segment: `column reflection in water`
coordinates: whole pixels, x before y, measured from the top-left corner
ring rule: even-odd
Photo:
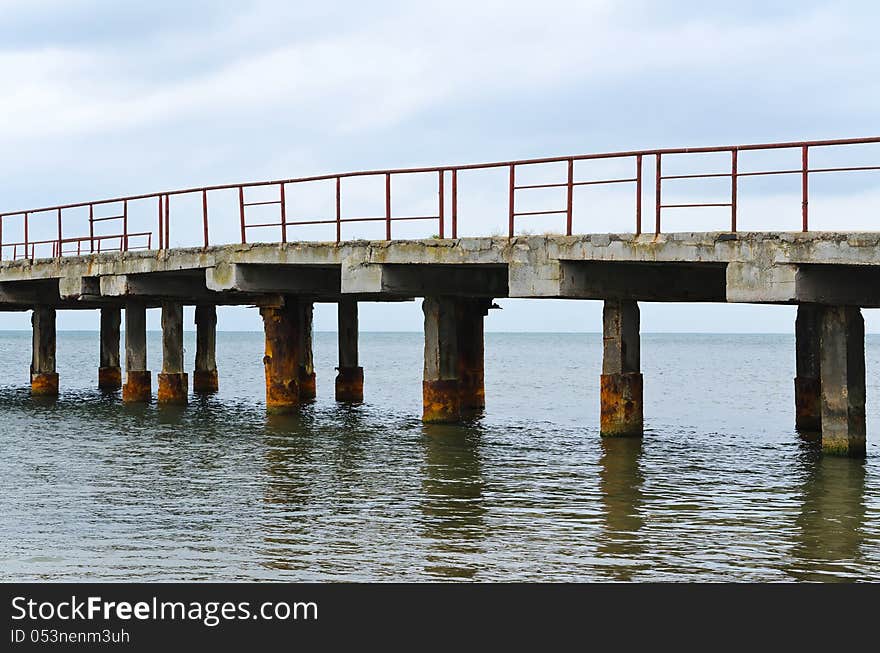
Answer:
[[[480,431],[478,427],[426,424],[423,428],[424,465],[420,504],[422,515],[423,536],[431,540],[425,570],[432,577],[467,579],[478,577],[480,556],[483,552],[483,544],[486,534],[484,495],[485,482],[483,477],[480,453]]]
[[[795,579],[815,581],[842,580],[854,580],[860,577],[859,569],[863,562],[864,533],[866,514],[865,499],[865,460],[823,455],[818,450],[802,452],[799,468],[802,479],[800,512],[795,521],[796,539],[792,552],[795,559],[789,572]]]
[[[644,555],[643,537],[640,533],[645,521],[642,514],[644,478],[640,466],[642,451],[642,438],[612,438],[602,438],[601,444],[602,450],[599,462],[599,480],[601,501],[603,508],[602,522],[603,534],[597,548],[597,555],[604,563],[605,570],[613,579],[622,581],[635,580],[639,570],[644,568],[647,564],[638,562]]]
[[[265,468],[265,489],[264,501],[266,516],[263,520],[266,548],[264,565],[272,569],[287,570],[304,570],[313,566],[312,556],[314,552],[311,539],[314,535],[309,528],[309,512],[312,506],[313,478],[309,471],[315,468],[313,442],[308,416],[303,413],[267,414],[264,442]]]

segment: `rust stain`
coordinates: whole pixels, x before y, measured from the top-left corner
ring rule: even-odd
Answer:
[[[423,422],[457,422],[461,420],[461,394],[459,380],[437,380],[435,381],[423,381]]]
[[[188,403],[188,373],[160,373],[158,376],[158,403],[165,404],[184,405]]]
[[[59,378],[58,373],[52,373],[33,373],[31,376],[31,394],[37,396],[58,396]]]
[[[128,371],[126,381],[122,390],[122,398],[124,403],[148,403],[151,399],[151,371]]]
[[[298,321],[289,306],[264,306],[260,311],[264,322],[265,340],[265,355],[263,359],[265,372],[267,411],[277,413],[294,411],[299,404],[300,398],[299,373],[299,354],[295,344],[298,340],[296,331]]]
[[[623,374],[601,374],[601,387],[600,400],[601,404],[600,429],[601,435],[614,437],[625,436],[643,436],[643,381],[641,373],[627,373]]]

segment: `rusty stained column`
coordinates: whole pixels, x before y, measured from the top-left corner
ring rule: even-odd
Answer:
[[[146,306],[141,302],[132,301],[125,304],[125,344],[126,366],[126,381],[123,387],[122,394],[123,402],[130,403],[145,403],[151,400],[151,373],[147,368],[146,331]]]
[[[457,359],[457,365],[460,388],[462,416],[473,417],[482,412],[485,407],[484,368],[484,319],[491,304],[491,299],[471,298],[456,299]]]
[[[316,377],[313,359],[313,338],[312,334],[313,314],[313,301],[299,300],[297,310],[299,321],[298,333],[299,339],[299,397],[301,402],[313,400],[316,396]]]
[[[802,304],[798,306],[795,328],[796,340],[796,376],[794,380],[795,390],[796,430],[806,434],[813,434],[821,432],[820,367],[820,352],[819,345],[821,325],[821,306]]]
[[[424,422],[456,422],[461,420],[461,397],[458,373],[458,344],[455,308],[455,299],[448,297],[425,297],[423,303],[425,344],[424,350],[423,401],[423,414],[422,418]]]
[[[31,394],[37,396],[58,396],[58,375],[56,371],[56,312],[53,307],[45,306],[36,306],[32,313],[33,341],[31,372]]]
[[[363,388],[364,378],[363,367],[359,366],[358,343],[358,304],[355,299],[339,299],[338,306],[338,373],[335,380],[335,397],[338,402],[363,402]]]
[[[859,307],[829,306],[822,310],[820,338],[820,371],[822,447],[824,453],[864,458],[866,452],[865,380],[864,323]]]
[[[162,371],[158,376],[158,402],[162,404],[186,405],[188,398],[188,375],[184,370],[183,319],[183,305],[176,302],[165,302],[162,306],[162,324],[163,362]]]
[[[219,387],[218,373],[216,363],[216,306],[212,304],[198,304],[195,309],[196,339],[195,365],[193,383],[193,391],[199,393],[213,393],[218,391]]]
[[[266,395],[267,411],[271,413],[284,413],[296,410],[300,402],[300,361],[299,346],[301,342],[299,335],[299,328],[302,323],[299,304],[295,299],[288,298],[282,304],[261,307],[260,312],[264,323],[265,341],[265,355],[263,359],[266,381]]]
[[[601,436],[643,436],[643,380],[640,372],[639,309],[636,300],[605,300],[603,312],[603,365],[601,379],[601,409],[600,430]]]
[[[100,309],[100,364],[98,372],[98,388],[104,391],[116,391],[122,387],[122,377],[120,363],[120,339],[121,309],[117,307],[105,307]]]

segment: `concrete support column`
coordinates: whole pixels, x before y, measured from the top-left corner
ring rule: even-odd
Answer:
[[[58,375],[56,371],[56,312],[54,308],[46,306],[36,306],[32,314],[33,339],[31,372],[31,394],[39,396],[58,396]]]
[[[601,409],[600,430],[601,436],[643,436],[643,380],[640,371],[639,310],[637,302],[630,300],[605,300],[603,312],[603,365],[601,379]]]
[[[147,368],[146,331],[146,306],[141,302],[130,301],[125,305],[125,345],[126,367],[126,381],[123,386],[122,397],[125,403],[140,403],[149,402],[151,398],[151,373]]]
[[[456,319],[456,300],[448,297],[425,297],[423,303],[425,344],[424,352],[423,399],[423,422],[456,422],[461,420],[461,397],[458,373],[458,343]]]
[[[117,307],[105,307],[100,309],[100,362],[98,374],[98,388],[105,391],[116,391],[122,387],[122,379],[120,363],[120,339],[121,309]]]
[[[211,304],[198,304],[195,309],[196,341],[195,366],[193,384],[193,391],[199,393],[210,393],[217,392],[219,388],[218,373],[216,363],[216,306]]]
[[[162,371],[158,376],[158,403],[184,405],[188,402],[188,375],[184,370],[183,319],[183,305],[176,302],[167,302],[162,304],[162,322],[163,363]]]
[[[796,430],[805,433],[819,433],[821,429],[820,372],[820,355],[821,307],[817,305],[802,304],[798,306],[795,328],[796,340],[796,376],[794,380],[795,390]]]
[[[485,409],[484,368],[484,318],[488,313],[492,300],[464,298],[457,300],[456,326],[457,330],[457,364],[460,387],[462,413],[466,416],[473,416]]]
[[[264,324],[265,338],[265,355],[263,359],[266,379],[266,396],[267,410],[272,413],[290,412],[296,409],[300,401],[300,361],[299,350],[300,340],[298,331],[302,322],[299,313],[299,304],[294,300],[290,300],[281,306],[262,307],[260,311]]]
[[[822,310],[820,341],[820,369],[822,448],[825,453],[862,457],[866,454],[864,322],[858,307],[830,306]]]
[[[300,339],[299,346],[299,385],[300,401],[309,401],[316,398],[316,376],[314,368],[312,327],[313,321],[313,303],[309,301],[300,301],[298,310],[299,322],[298,334]]]
[[[335,382],[335,395],[337,401],[350,402],[363,402],[364,369],[359,365],[358,348],[358,305],[356,300],[350,299],[340,299],[338,303],[338,372]]]

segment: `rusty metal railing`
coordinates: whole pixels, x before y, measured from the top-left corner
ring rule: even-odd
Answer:
[[[349,172],[278,180],[191,188],[0,213],[0,258],[35,258],[39,247],[51,245],[51,257],[111,251],[101,243],[118,240],[117,251],[152,248],[153,232],[129,231],[129,204],[136,202],[156,201],[158,250],[171,247],[171,198],[188,195],[200,196],[203,246],[209,247],[209,195],[224,191],[237,191],[240,243],[247,243],[252,230],[278,228],[278,242],[287,243],[291,227],[311,225],[335,225],[335,242],[343,241],[343,225],[378,221],[384,225],[385,239],[393,240],[393,223],[407,221],[428,221],[435,224],[439,238],[447,237],[446,208],[449,203],[449,236],[457,239],[459,230],[459,175],[473,171],[494,169],[507,172],[508,237],[515,236],[517,217],[556,215],[565,217],[565,235],[573,235],[574,191],[577,187],[619,184],[632,185],[635,198],[634,233],[641,234],[645,159],[654,160],[654,234],[661,234],[663,209],[722,207],[730,210],[730,231],[737,231],[739,180],[744,177],[794,175],[801,178],[801,230],[809,231],[809,175],[834,172],[878,171],[880,165],[809,168],[810,151],[816,148],[880,143],[880,137],[689,148],[675,148],[603,153],[463,165]],[[392,180],[411,175],[436,174],[437,212],[429,215],[396,215],[392,210]],[[663,181],[705,179],[730,178],[730,190],[724,201],[691,203],[663,203]],[[299,184],[323,181],[332,184],[335,201],[329,215],[290,218],[287,205],[288,189]],[[384,212],[379,215],[343,215],[343,182],[375,176],[384,182]],[[664,156],[727,153],[730,160],[728,171],[685,174],[663,174]],[[742,172],[738,166],[739,154],[746,151],[767,151],[785,149],[800,151],[800,167]],[[633,172],[628,176],[596,179],[578,179],[575,175],[575,162],[589,160],[631,160]],[[522,190],[565,189],[564,206],[532,210],[517,210],[517,198]],[[530,166],[553,163],[565,164],[565,176],[557,182],[517,184],[517,171]],[[76,209],[88,209],[88,235],[63,237],[63,216]],[[29,238],[31,221],[37,217],[55,217],[57,237],[35,241]],[[23,218],[23,240],[14,242],[3,241],[4,228],[12,218]],[[249,221],[249,207],[278,206],[277,218],[259,222]],[[248,201],[248,193],[257,189],[275,189],[277,199]],[[95,234],[96,225],[106,222],[118,225],[121,231],[111,234]],[[450,196],[447,201],[445,189],[447,177],[450,183]]]

